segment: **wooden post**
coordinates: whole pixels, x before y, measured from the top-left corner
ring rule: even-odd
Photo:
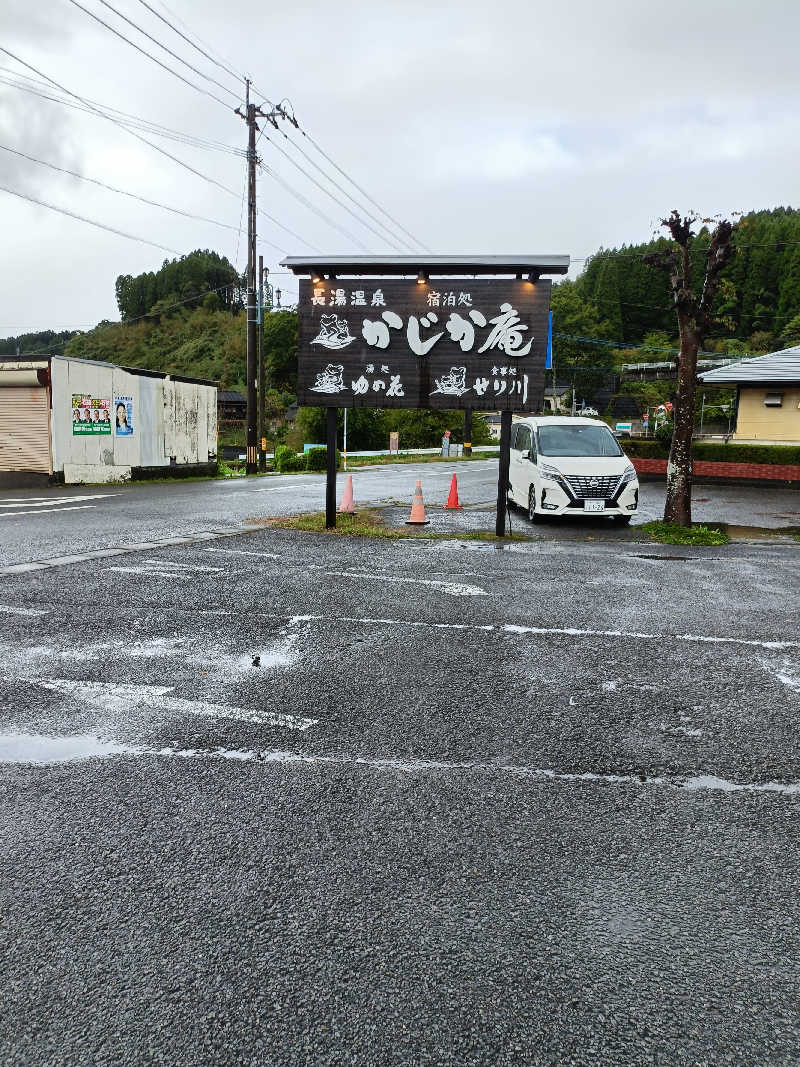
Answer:
[[[337,419],[338,409],[330,406],[327,410],[327,465],[326,488],[326,528],[331,529],[336,527],[336,484],[337,462],[336,448],[337,444]]]
[[[472,409],[467,407],[464,411],[464,439],[463,452],[464,456],[471,456],[472,452]]]
[[[496,536],[501,537],[505,536],[506,528],[506,514],[509,479],[510,445],[512,414],[510,410],[503,410],[501,415],[500,451],[499,462],[498,489],[496,519]]]

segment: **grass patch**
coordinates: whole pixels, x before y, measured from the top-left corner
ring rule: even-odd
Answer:
[[[404,454],[388,456],[348,456],[347,462],[348,470],[360,467],[379,465],[412,464],[420,463],[453,462],[457,463],[464,462],[468,463],[476,460],[499,459],[499,454],[495,452],[482,452],[473,448],[472,456],[456,456],[444,457],[439,454],[420,455]]]
[[[699,524],[685,527],[675,523],[660,521],[652,521],[637,528],[647,534],[651,539],[664,544],[687,546],[716,546],[728,544],[730,540],[729,535],[720,529]]]
[[[382,516],[374,510],[365,509],[353,514],[337,514],[337,526],[333,529],[325,529],[325,514],[320,512],[281,517],[258,518],[245,520],[249,523],[264,525],[275,528],[339,536],[357,536],[391,540],[404,539],[471,540],[495,542],[507,540],[497,538],[495,534],[481,531],[460,532],[431,532],[428,527],[414,527],[396,528],[388,526]],[[514,536],[514,540],[532,540],[528,537]]]

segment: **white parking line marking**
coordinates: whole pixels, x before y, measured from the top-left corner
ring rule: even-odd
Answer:
[[[217,567],[185,564],[168,560],[155,558],[144,563],[148,566],[150,563],[157,564],[167,567],[175,567],[189,571],[206,572],[223,572],[225,568]]]
[[[682,641],[692,643],[725,644],[771,649],[800,648],[800,641],[765,640],[690,634],[664,634],[611,630],[526,626],[515,624],[477,624],[441,623],[403,619],[313,615],[297,615],[291,616],[268,613],[259,613],[259,617],[287,621],[290,625],[314,622],[338,624],[343,623],[353,623],[359,625],[379,625],[393,627],[423,628],[497,633],[501,635],[518,635],[533,634],[545,636],[600,637],[654,641]],[[226,609],[207,609],[198,614],[234,615],[233,611]]]
[[[49,690],[84,699],[89,696],[101,705],[116,711],[124,711],[137,706],[181,714],[225,719],[257,725],[273,725],[299,731],[305,731],[318,723],[318,719],[303,718],[283,713],[277,713],[167,696],[175,688],[170,686],[134,685],[65,679],[19,679]]]
[[[65,497],[39,498],[30,498],[26,500],[21,498],[6,498],[0,502],[0,508],[11,508],[16,506],[34,508],[47,508],[48,506],[68,504],[81,501],[105,499],[120,494],[93,494],[91,495],[80,495]]]
[[[236,550],[213,548],[206,548],[204,551],[213,553],[269,559],[278,559],[282,558],[278,554],[266,552],[252,552],[241,550]]]
[[[363,572],[341,571],[324,571],[326,576],[355,578],[405,584],[417,584],[436,588],[449,595],[458,596],[474,596],[489,595],[486,591],[479,587],[466,584],[441,581],[392,576]]]
[[[161,569],[146,566],[136,567],[111,566],[106,568],[106,572],[143,576],[177,578],[191,578],[196,576],[192,572]]]
[[[290,763],[364,767],[381,771],[400,772],[408,774],[424,772],[473,772],[485,774],[500,774],[549,782],[583,784],[626,785],[644,788],[655,786],[679,789],[695,792],[708,790],[730,793],[776,793],[792,796],[800,794],[800,782],[752,782],[738,783],[709,774],[695,776],[688,779],[591,772],[560,772],[547,768],[473,761],[453,762],[436,760],[391,758],[373,758],[357,756],[296,753],[278,750],[240,750],[218,747],[210,750],[167,748],[156,750],[140,750],[141,754],[183,758],[229,759],[265,763]]]
[[[35,512],[29,510],[25,511],[9,512],[0,512],[0,518],[20,516],[29,516],[52,512],[61,512],[90,509],[96,507],[96,505],[81,505],[73,507],[55,507],[43,508]]]
[[[0,613],[11,614],[23,616],[41,616],[49,613],[50,609],[44,609],[26,608],[9,605],[4,605],[0,604]]]

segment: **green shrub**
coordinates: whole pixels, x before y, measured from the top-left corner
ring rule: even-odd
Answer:
[[[298,456],[293,449],[285,445],[278,445],[274,454],[274,465],[276,470],[280,473],[286,473],[305,469],[305,456],[301,455]]]
[[[693,444],[693,459],[720,462],[789,465],[800,465],[800,446],[748,445],[750,444],[697,442]],[[635,458],[668,458],[669,446],[651,438],[626,440],[621,443],[626,455]]]
[[[306,469],[310,471],[323,471],[327,469],[327,448],[324,447],[310,448],[306,454]]]
[[[674,423],[670,420],[660,422],[655,430],[655,439],[668,449],[670,448],[674,430]]]
[[[693,448],[693,455],[695,459],[714,461],[763,464],[795,465],[800,464],[800,446],[755,445],[732,443],[696,443]]]
[[[630,457],[637,458],[668,458],[669,449],[657,440],[651,438],[647,439],[627,439],[620,442],[621,446],[626,454]]]
[[[694,525],[690,527],[685,527],[675,523],[660,521],[652,521],[640,526],[639,530],[646,533],[654,540],[664,544],[694,546],[715,546],[727,544],[730,539],[727,534],[720,529],[703,525]]]
[[[325,471],[327,468],[327,447],[319,447],[309,449],[305,456],[306,460],[306,469],[310,471]],[[341,469],[342,463],[342,454],[337,448],[336,455],[336,461],[337,469]]]
[[[217,476],[225,478],[236,477],[238,472],[223,460],[218,458],[217,465]]]

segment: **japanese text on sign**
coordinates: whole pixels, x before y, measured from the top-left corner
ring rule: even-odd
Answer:
[[[531,410],[542,403],[550,282],[500,279],[477,279],[466,284],[420,285],[404,279],[383,279],[370,282],[316,284],[300,281],[300,402],[310,404],[391,407],[473,407]]]

